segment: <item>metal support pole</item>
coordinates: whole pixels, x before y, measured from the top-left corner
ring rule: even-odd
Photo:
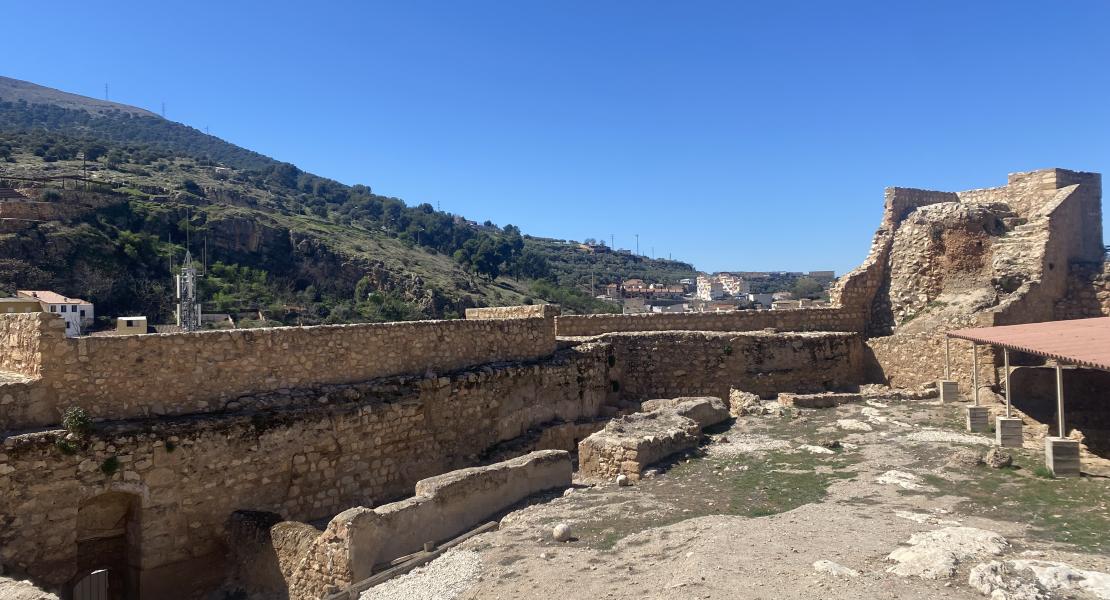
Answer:
[[[1011,417],[1011,406],[1010,369],[1008,349],[1004,348],[1003,352],[1004,358],[1004,372],[1006,411],[1006,416],[1007,418]]]
[[[946,336],[945,339],[945,381],[951,381],[950,353],[950,338]]]
[[[979,396],[978,373],[978,362],[977,343],[973,342],[972,344],[973,350],[973,369],[972,378],[973,396],[974,406],[979,406]]]
[[[1062,375],[1062,370],[1060,362],[1058,360],[1055,367],[1056,373],[1057,410],[1058,437],[1062,438],[1066,437],[1064,415],[1064,401]]]

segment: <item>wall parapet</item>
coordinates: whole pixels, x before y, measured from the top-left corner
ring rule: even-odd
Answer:
[[[536,304],[532,305],[505,306],[478,308],[467,308],[465,312],[465,319],[472,320],[504,319],[523,318],[552,318],[561,314],[561,309],[559,305],[549,304]]]
[[[0,406],[0,427],[10,430],[56,424],[61,409],[74,404],[83,407],[95,420],[210,412],[241,396],[327,384],[352,383],[396,375],[452,371],[490,363],[534,360],[550,356],[556,350],[553,320],[538,318],[432,321],[229,330],[119,337],[65,338],[50,315],[0,315],[0,334],[8,332],[7,341],[0,349],[0,367],[36,377],[36,407]]]
[[[561,337],[594,336],[616,332],[679,331],[753,331],[771,328],[781,331],[827,331],[860,332],[865,324],[863,312],[833,307],[778,310],[743,310],[724,312],[621,315],[600,314],[588,315],[560,316],[555,319],[557,335]]]

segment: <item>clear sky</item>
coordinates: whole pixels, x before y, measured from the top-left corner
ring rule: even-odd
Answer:
[[[528,234],[577,239],[615,236],[617,247],[633,248],[638,232],[641,253],[686,259],[703,270],[848,270],[863,260],[879,218],[885,185],[955,190],[1002,185],[1008,172],[1055,166],[1108,173],[1110,163],[1110,1],[1090,0],[1046,3],[1017,1],[744,2],[469,0],[381,2],[73,2],[4,2],[5,48],[0,74],[101,98],[107,81],[110,99],[159,111],[164,100],[167,116],[313,172],[472,218],[519,225]]]

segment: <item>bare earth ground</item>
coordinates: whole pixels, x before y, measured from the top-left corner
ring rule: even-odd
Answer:
[[[1033,444],[1014,452],[1014,467],[1005,469],[949,461],[954,453],[989,450],[991,437],[960,432],[961,405],[882,399],[830,409],[743,418],[712,433],[699,453],[660,467],[660,474],[630,487],[582,482],[571,492],[544,499],[504,516],[499,530],[474,538],[421,569],[367,591],[363,599],[658,598],[985,598],[967,582],[969,571],[981,562],[1023,559],[1060,561],[1078,569],[1110,573],[1110,478],[1049,479],[1039,470],[1044,454]],[[961,526],[999,533],[1007,542],[1000,555],[961,555],[954,575],[930,579],[892,573],[889,553],[906,544],[912,534]],[[1041,597],[1110,598],[1110,586],[1089,578],[1090,588],[1041,591]],[[569,523],[575,538],[562,544],[552,540],[552,526]],[[829,560],[858,574],[836,574],[816,569],[814,562]],[[843,446],[830,451],[820,445],[836,440]],[[1097,473],[1107,465],[1091,464]]]

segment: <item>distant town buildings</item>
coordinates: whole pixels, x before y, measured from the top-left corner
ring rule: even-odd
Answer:
[[[18,290],[17,297],[38,301],[41,306],[43,312],[48,312],[60,315],[66,322],[65,330],[67,336],[72,337],[80,335],[84,328],[92,324],[94,317],[94,308],[92,303],[78,298],[70,298],[54,292],[45,290]]]
[[[725,297],[726,293],[724,286],[716,276],[698,274],[697,283],[697,290],[696,295],[698,299],[707,302],[711,302]]]

